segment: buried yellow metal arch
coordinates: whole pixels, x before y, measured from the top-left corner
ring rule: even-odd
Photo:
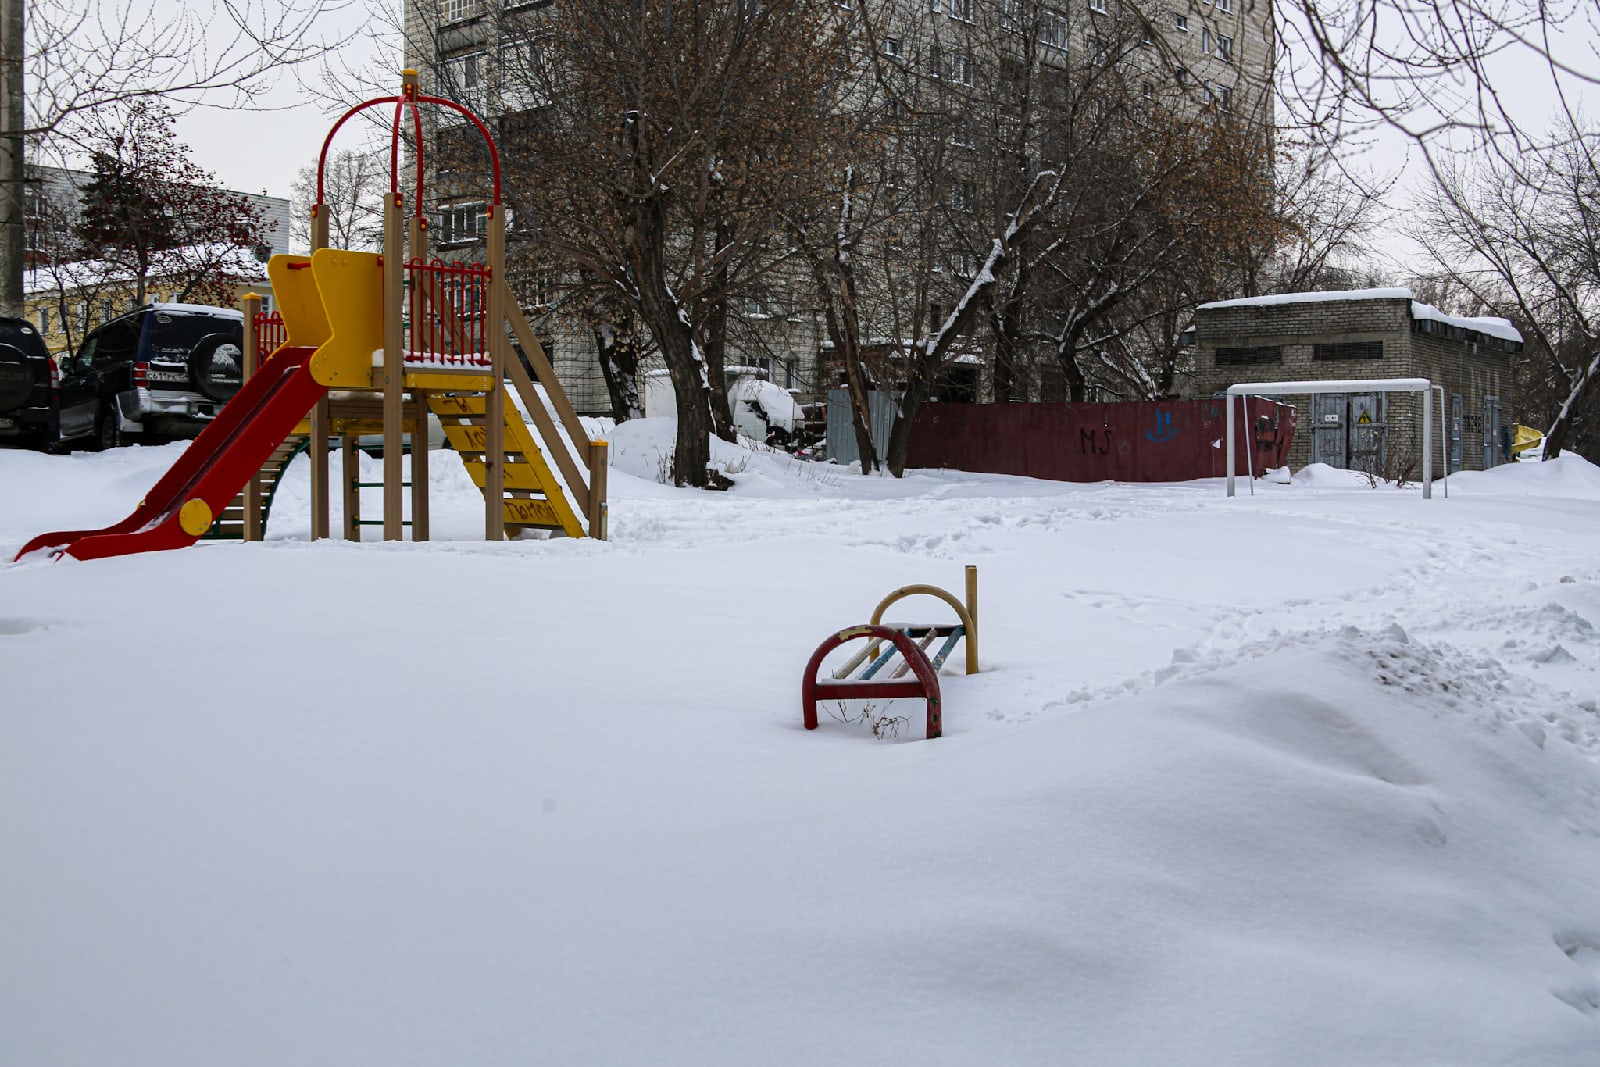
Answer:
[[[915,595],[932,595],[942,600],[954,609],[963,627],[966,653],[966,674],[978,673],[977,608],[977,575],[975,566],[969,565],[965,568],[967,604],[963,603],[946,590],[929,584],[914,584],[901,587],[892,592],[881,601],[872,613],[870,625],[881,625],[884,612],[893,604],[904,598]]]

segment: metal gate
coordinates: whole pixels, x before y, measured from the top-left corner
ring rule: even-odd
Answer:
[[[1500,439],[1501,435],[1499,399],[1495,396],[1484,396],[1483,436],[1483,469],[1487,470],[1499,464],[1501,460]]]
[[[1386,467],[1386,396],[1382,394],[1348,394],[1349,469],[1382,477]]]
[[[1346,394],[1313,394],[1312,402],[1311,463],[1323,463],[1336,468],[1343,468],[1346,463],[1346,434],[1345,429],[1347,398]]]
[[[1311,463],[1323,463],[1336,468],[1357,470],[1381,476],[1385,468],[1386,452],[1385,394],[1329,394],[1312,395]]]
[[[1463,398],[1461,394],[1451,394],[1448,435],[1447,473],[1457,473],[1463,469],[1464,416],[1463,407]]]

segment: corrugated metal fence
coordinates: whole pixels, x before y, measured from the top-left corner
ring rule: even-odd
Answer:
[[[826,434],[828,458],[840,464],[850,464],[858,461],[860,457],[853,427],[848,392],[842,389],[828,391]],[[889,438],[896,412],[898,394],[875,391],[868,394],[868,409],[873,429],[872,437],[880,458],[886,456]]]
[[[927,403],[919,409],[911,437],[908,468],[943,468],[1080,482],[1108,480],[1135,482],[1180,481],[1224,476],[1225,400],[1208,400],[1083,404],[1049,403],[967,404]],[[1294,407],[1250,397],[1245,419],[1237,409],[1236,473],[1284,466],[1295,427]],[[830,450],[835,403],[829,398]]]

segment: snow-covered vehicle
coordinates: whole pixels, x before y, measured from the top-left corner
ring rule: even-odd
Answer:
[[[748,366],[725,367],[728,400],[734,428],[743,436],[781,448],[792,448],[798,446],[805,421],[804,410],[789,391],[769,380],[765,369]],[[669,372],[659,369],[645,374],[644,409],[646,417],[674,417],[676,413],[675,399]]]

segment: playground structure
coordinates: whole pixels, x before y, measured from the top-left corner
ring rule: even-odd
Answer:
[[[590,440],[505,280],[505,226],[498,152],[489,130],[473,112],[452,101],[419,93],[416,71],[406,70],[399,94],[366,101],[348,110],[329,131],[319,158],[310,255],[274,255],[267,265],[279,311],[265,316],[259,298],[247,297],[243,385],[126,520],[104,529],[47,533],[27,543],[16,557],[46,548],[81,560],[185,546],[205,536],[260,540],[277,482],[293,456],[304,449],[312,463],[312,539],[329,537],[331,443],[341,442],[345,538],[359,541],[361,526],[382,525],[384,540],[428,539],[427,418],[434,414],[485,499],[485,538],[494,541],[529,528],[605,538],[607,444]],[[445,263],[427,258],[420,104],[455,110],[483,135],[494,172],[484,263]],[[328,206],[323,199],[323,176],[332,140],[345,123],[363,110],[392,103],[390,190],[385,199],[382,254],[328,248]],[[409,113],[416,136],[416,181],[409,219],[399,185],[401,121]],[[359,437],[382,435],[382,482],[359,481]],[[382,486],[382,519],[360,518],[360,488]],[[507,328],[517,339],[533,374],[513,352]],[[411,458],[411,480],[405,482],[405,455]]]
[[[817,705],[820,700],[923,698],[926,703],[926,739],[942,736],[942,696],[937,675],[958,642],[965,644],[965,674],[978,673],[977,586],[976,566],[965,567],[965,602],[940,587],[922,584],[904,586],[889,594],[877,605],[868,624],[849,627],[829,635],[811,655],[802,679],[803,723],[808,731],[818,727]],[[931,595],[944,601],[957,613],[955,623],[884,623],[886,609],[904,598],[916,595]],[[826,656],[844,643],[863,638],[868,642],[847,661],[822,678]],[[942,637],[942,642],[930,657],[929,649]]]

